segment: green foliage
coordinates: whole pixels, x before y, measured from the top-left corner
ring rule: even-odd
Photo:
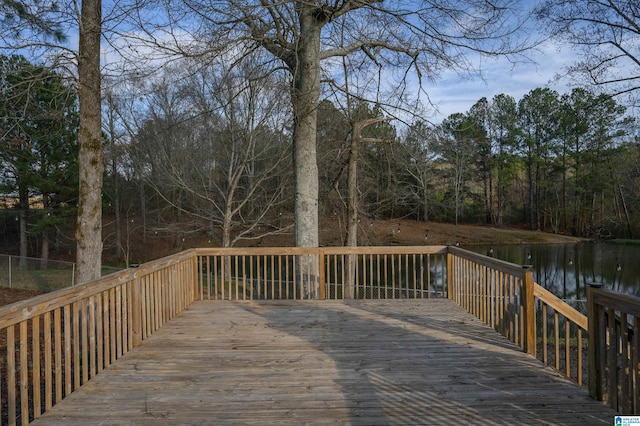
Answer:
[[[468,112],[452,114],[439,125],[433,126],[418,125],[407,133],[401,142],[405,149],[400,151],[410,159],[400,161],[407,166],[404,181],[413,188],[418,187],[417,182],[422,178],[421,186],[428,189],[428,194],[410,199],[410,203],[420,203],[421,207],[412,207],[413,211],[430,209],[432,217],[453,221],[460,220],[501,225],[527,223],[531,228],[587,236],[614,233],[618,235],[637,235],[640,215],[640,173],[637,165],[640,158],[639,144],[630,142],[636,123],[612,97],[580,88],[561,96],[555,91],[539,88],[531,91],[518,101],[504,94],[497,95],[490,101],[483,97]],[[432,153],[431,159],[417,167],[420,150]],[[420,168],[429,169],[430,173],[420,172]]]
[[[54,14],[60,11],[59,3],[55,1],[38,1],[0,0],[0,30],[4,30],[9,32],[9,37],[20,37],[24,35],[23,33],[34,34],[60,42],[66,39],[63,29],[63,25],[49,18]]]
[[[77,196],[77,145],[78,115],[75,91],[67,85],[59,74],[43,66],[31,64],[21,56],[0,56],[0,138],[3,142],[0,146],[0,193],[17,195],[20,201],[19,208],[27,211],[34,200],[45,210],[34,216],[33,231],[38,232],[66,221]]]

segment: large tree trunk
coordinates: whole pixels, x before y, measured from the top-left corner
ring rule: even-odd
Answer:
[[[76,233],[77,255],[77,283],[83,283],[97,278],[101,276],[102,229],[102,191],[103,165],[101,136],[100,49],[101,27],[101,0],[84,0],[82,4],[78,61],[78,71],[80,114],[79,145],[79,200]]]
[[[294,117],[293,159],[295,174],[295,246],[300,247],[318,247],[319,243],[318,230],[318,174],[316,152],[317,107],[320,92],[320,41],[321,25],[311,13],[312,7],[303,5],[300,12],[301,36],[297,54],[298,64],[294,71],[292,97]]]
[[[296,247],[319,247],[318,222],[318,198],[319,190],[316,148],[317,108],[320,92],[320,39],[322,24],[313,14],[314,6],[301,2],[299,13],[300,25],[300,38],[296,56],[296,63],[292,70],[293,74],[292,101],[294,117],[293,152],[295,187],[295,217],[294,240]],[[317,258],[302,256],[298,263],[298,285],[301,296],[315,298],[318,284],[317,277]]]

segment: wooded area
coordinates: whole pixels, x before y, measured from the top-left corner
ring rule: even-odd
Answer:
[[[101,28],[90,25],[100,13],[100,1],[91,4],[94,14],[83,19],[71,8],[0,2],[2,51],[1,88],[0,194],[6,196],[0,219],[4,235],[38,236],[44,257],[50,232],[77,219],[78,255],[93,268],[99,241],[109,239],[118,256],[127,260],[127,236],[133,228],[143,233],[164,233],[179,238],[204,231],[215,244],[229,247],[241,241],[293,229],[297,246],[317,246],[317,216],[331,216],[365,225],[367,219],[411,218],[416,220],[518,226],[579,236],[637,238],[640,233],[640,142],[632,98],[619,96],[635,93],[636,68],[628,67],[619,81],[605,77],[620,69],[622,60],[636,58],[622,36],[612,44],[604,31],[587,38],[584,30],[614,27],[614,18],[626,21],[619,34],[633,36],[638,14],[632,3],[597,11],[602,19],[596,22],[584,11],[562,9],[562,2],[545,1],[526,11],[508,0],[499,8],[486,2],[422,2],[424,7],[379,4],[375,1],[241,3],[230,1],[217,5],[185,0],[167,9],[131,0],[106,5]],[[584,84],[566,93],[535,87],[519,100],[504,92],[478,100],[471,109],[450,115],[440,123],[430,123],[424,81],[433,80],[445,69],[474,73],[471,55],[502,55],[518,61],[539,42],[531,32],[532,13],[562,42],[590,48],[569,72],[583,77],[590,69],[596,86]],[[106,215],[115,219],[114,235],[102,235],[90,225],[100,218],[100,202]],[[64,38],[88,30],[94,47],[69,48]],[[95,73],[96,32],[107,40],[101,76]],[[597,49],[598,43],[617,46],[619,53],[609,57]],[[90,114],[97,93],[101,93],[102,115]],[[95,143],[95,124],[102,122],[102,147]],[[365,121],[374,124],[352,134]],[[433,29],[438,27],[451,29],[447,35]],[[79,253],[85,245],[92,254]],[[43,85],[55,81],[55,89]]]
[[[534,89],[519,101],[503,93],[477,102],[470,111],[454,114],[435,127],[421,121],[405,128],[383,121],[363,130],[363,136],[380,139],[375,143],[362,143],[359,149],[358,174],[359,218],[363,224],[368,219],[411,218],[416,220],[513,225],[527,224],[530,228],[593,237],[602,236],[637,237],[640,220],[640,146],[634,137],[636,124],[612,98],[579,88],[562,95],[547,89]],[[103,199],[105,210],[125,227],[133,220],[147,232],[171,232],[178,238],[205,230],[221,246],[230,246],[245,238],[258,238],[266,233],[287,230],[292,224],[291,137],[286,128],[290,121],[284,89],[275,81],[253,81],[245,75],[233,73],[218,64],[193,76],[185,71],[181,85],[151,83],[139,90],[151,94],[127,105],[125,97],[110,94],[106,108],[105,155],[107,166]],[[347,172],[351,140],[350,119],[332,103],[324,100],[318,111],[319,125],[320,214],[347,218]],[[20,190],[38,199],[45,195],[47,218],[69,215],[75,194],[67,188],[45,192],[34,184],[22,189],[15,185],[32,177],[26,170],[19,175],[4,174],[3,185],[11,192]],[[44,146],[57,151],[57,168],[67,164],[69,150],[77,149],[73,138]],[[380,115],[375,106],[361,102],[350,115],[362,120]],[[14,221],[18,210],[27,217],[28,203],[5,211],[5,228]],[[30,212],[29,230],[39,229],[43,211],[37,207]],[[8,151],[3,149],[3,164],[7,170],[20,170]],[[53,188],[56,174],[42,178]],[[44,154],[34,144],[30,155]],[[174,79],[181,69],[169,70]]]

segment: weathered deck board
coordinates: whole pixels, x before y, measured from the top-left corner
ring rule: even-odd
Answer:
[[[574,424],[578,425],[611,424],[615,413],[536,360],[518,351],[513,345],[448,300],[394,301],[313,302],[198,302],[108,369],[56,406],[34,424],[41,425],[77,425],[278,424],[483,424]]]

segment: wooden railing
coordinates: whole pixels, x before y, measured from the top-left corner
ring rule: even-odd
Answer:
[[[590,303],[597,314],[596,334],[587,333],[587,318],[535,283],[532,270],[454,247],[427,246],[422,247],[296,248],[270,248],[194,249],[132,269],[116,273],[90,283],[62,290],[0,309],[0,337],[6,344],[0,352],[0,391],[2,424],[27,424],[115,361],[196,300],[335,299],[388,299],[444,297],[453,300],[529,353],[582,384],[587,342],[599,352],[590,359],[589,378],[596,378],[594,396],[617,401],[618,406],[635,413],[638,405],[637,355],[639,303],[623,299],[614,305],[598,291]],[[629,389],[635,399],[627,405],[617,388]],[[621,385],[603,381],[624,374],[628,377]]]
[[[637,414],[640,410],[640,373],[639,369],[640,357],[640,298],[618,294],[591,286],[587,291],[587,295],[589,311],[589,347],[589,387],[590,393],[594,398],[606,402],[609,406],[623,414]]]
[[[141,267],[112,274],[90,283],[69,288],[10,305],[0,310],[0,339],[3,343],[0,355],[0,405],[2,425],[28,424],[134,347],[195,300],[195,258],[192,251],[146,264]]]
[[[426,246],[422,247],[367,247],[349,248],[341,247],[310,249],[297,248],[197,249],[199,280],[198,286],[201,299],[249,300],[268,299],[338,299],[349,298],[372,299],[415,298],[446,297],[446,246]]]
[[[534,282],[532,268],[516,265],[450,246],[448,265],[449,274],[450,298],[516,344],[526,352],[537,357],[544,363],[551,366],[582,385],[584,380],[584,360],[586,353],[587,318],[572,307],[539,285]]]
[[[464,308],[527,352],[535,356],[536,352],[535,331],[535,313],[533,301],[533,275],[530,269],[450,246],[448,263],[449,297]]]
[[[588,322],[587,317],[536,283],[534,289],[537,323],[536,331],[537,335],[538,358],[545,364],[553,367],[582,386],[586,380],[588,329]]]

